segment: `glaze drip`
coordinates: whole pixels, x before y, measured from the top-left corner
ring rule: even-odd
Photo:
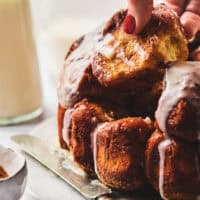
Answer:
[[[167,134],[167,128],[166,126],[168,117],[170,113],[174,107],[180,100],[184,99],[188,101],[195,109],[197,118],[197,135],[199,141],[200,139],[200,62],[179,62],[174,64],[171,68],[166,71],[165,80],[165,87],[160,99],[156,113],[156,118],[160,129],[166,134]]]
[[[104,26],[101,26],[94,31],[84,36],[82,41],[80,45],[69,55],[65,62],[64,66],[61,71],[61,77],[58,84],[58,95],[60,104],[65,108],[72,105],[79,97],[79,91],[81,83],[86,72],[91,68],[91,64],[95,55],[99,52],[106,57],[109,58],[114,54],[116,48],[118,47],[119,43],[115,41],[113,36],[109,33],[104,36],[102,32]],[[112,45],[109,44],[112,43]]]
[[[167,139],[163,141],[159,144],[158,149],[160,158],[159,171],[159,188],[160,194],[162,198],[162,199],[167,200],[167,198],[165,196],[164,184],[165,182],[164,183],[165,179],[164,181],[165,173],[164,175],[165,167],[165,161],[166,161],[165,157],[167,148],[172,144],[172,141],[169,139]]]
[[[97,153],[98,149],[96,148],[98,148],[97,141],[98,134],[100,134],[103,127],[104,127],[108,124],[107,123],[106,121],[105,123],[99,124],[93,133],[93,145],[92,143],[93,147],[93,155],[94,167],[95,173],[97,176],[98,178],[99,176],[97,162]]]
[[[65,143],[66,143],[68,147],[70,146],[69,137],[70,139],[71,124],[71,117],[73,110],[74,109],[69,109],[67,110],[66,111],[64,117],[63,126],[64,124],[62,131],[63,139]]]

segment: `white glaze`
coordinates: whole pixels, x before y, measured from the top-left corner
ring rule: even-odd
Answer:
[[[89,68],[96,54],[100,53],[107,58],[110,59],[116,54],[116,58],[119,58],[125,63],[131,67],[136,67],[135,63],[127,58],[122,51],[116,52],[116,49],[119,47],[120,43],[119,41],[115,40],[114,36],[110,33],[103,35],[102,31],[104,28],[104,26],[101,26],[93,32],[86,34],[81,43],[79,47],[72,52],[66,60],[64,66],[61,71],[60,75],[60,79],[58,85],[58,98],[61,105],[66,108],[72,105],[79,97],[79,87],[81,83],[83,77],[85,73]],[[147,54],[140,44],[136,41],[133,47],[133,51],[140,56],[141,61],[147,59]]]
[[[164,194],[165,190],[164,192],[164,178],[165,162],[165,154],[168,146],[172,144],[172,141],[169,139],[167,139],[163,141],[158,145],[159,157],[160,155],[159,171],[159,188],[160,194],[162,198],[162,199],[167,200],[167,199]]]
[[[117,52],[116,57],[119,58],[126,64],[130,67],[135,67],[136,66],[134,62],[130,60],[126,57],[124,52],[123,49],[121,49]]]
[[[100,130],[104,128],[108,123],[107,122],[100,124],[96,127],[96,128],[93,133],[93,145],[92,143],[93,149],[93,153],[94,169],[97,176],[98,178],[99,176],[97,162],[97,138],[99,133],[101,133],[101,132]]]
[[[114,56],[115,51],[117,48],[118,46],[119,48],[120,43],[114,39],[114,37],[110,34],[106,34],[108,35],[105,35],[103,40],[103,44],[99,43],[97,45],[97,49],[99,52],[100,53],[107,58],[110,59]],[[110,44],[111,43],[113,44]]]
[[[97,29],[93,32],[87,34],[84,38],[79,47],[72,52],[66,60],[64,66],[61,71],[60,78],[58,85],[58,95],[60,104],[64,107],[68,107],[69,106],[74,102],[74,98],[76,98],[79,94],[78,88],[83,76],[84,76],[85,72],[91,64],[93,59],[97,52],[101,53],[105,56],[109,58],[113,55],[116,48],[117,48],[119,44],[120,43],[116,42],[113,43],[114,37],[109,33],[104,36],[103,35],[101,31],[102,29],[102,25],[101,27]],[[111,47],[110,43],[112,43]]]
[[[97,41],[98,37],[95,37],[95,35],[99,36],[99,35],[98,31],[94,33],[90,33],[85,36],[79,47],[72,52],[65,62],[64,66],[61,72],[58,87],[58,93],[59,101],[63,107],[68,107],[66,106],[70,105],[73,100],[73,97],[77,95],[78,89],[80,82],[80,77],[83,77],[85,71],[90,64],[91,62],[91,57],[93,53],[94,49],[94,45]]]
[[[185,99],[195,108],[197,116],[198,134],[198,140],[200,140],[200,62],[191,62],[187,61],[189,62],[179,62],[174,64],[171,68],[166,71],[165,80],[165,88],[161,96],[156,113],[156,118],[159,126],[162,131],[166,134],[167,134],[166,125],[167,119],[169,115],[170,111],[172,111],[173,107],[177,104],[179,100],[184,99]]]
[[[69,134],[71,123],[71,115],[73,111],[73,109],[67,109],[64,115],[63,123],[62,136],[62,137],[64,141],[67,145],[68,147],[70,146],[69,139]]]
[[[133,48],[134,51],[138,53],[137,54],[141,57],[140,58],[139,60],[143,60],[142,61],[146,59],[148,55],[147,51],[145,51],[141,45],[140,46],[139,42],[135,42]]]

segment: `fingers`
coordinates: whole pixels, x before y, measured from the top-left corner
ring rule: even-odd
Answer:
[[[183,12],[187,3],[187,0],[167,0],[166,2],[169,7],[175,11],[178,15],[179,17]]]
[[[198,15],[200,15],[200,1],[198,0],[190,0],[188,5],[186,6],[185,10],[188,11],[192,12]]]
[[[188,11],[186,11],[186,13],[185,11],[181,17],[181,22],[184,28],[186,35],[187,39],[189,40],[193,40],[196,34],[200,29],[200,16],[192,12]]]
[[[186,38],[187,36],[188,40],[192,40],[200,29],[200,0],[167,0],[167,5],[173,9],[180,17],[181,15],[181,22],[184,28],[186,34]]]
[[[181,18],[181,22],[185,30],[186,35],[188,39],[189,40],[193,40],[196,34],[200,29],[200,0],[190,0],[186,6],[185,8],[185,12],[182,14]]]
[[[128,14],[124,22],[124,31],[129,34],[136,34],[140,33],[146,24],[149,20],[151,16],[153,8],[153,0],[128,0]]]

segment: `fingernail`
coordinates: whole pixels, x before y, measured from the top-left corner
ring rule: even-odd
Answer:
[[[123,26],[124,32],[126,32],[128,34],[132,34],[134,31],[136,26],[136,22],[134,17],[132,15],[128,14],[125,19],[124,22]]]

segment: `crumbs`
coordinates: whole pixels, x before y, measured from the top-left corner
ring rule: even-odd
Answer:
[[[3,179],[8,177],[8,176],[7,172],[3,169],[4,168],[0,166],[0,179]]]

